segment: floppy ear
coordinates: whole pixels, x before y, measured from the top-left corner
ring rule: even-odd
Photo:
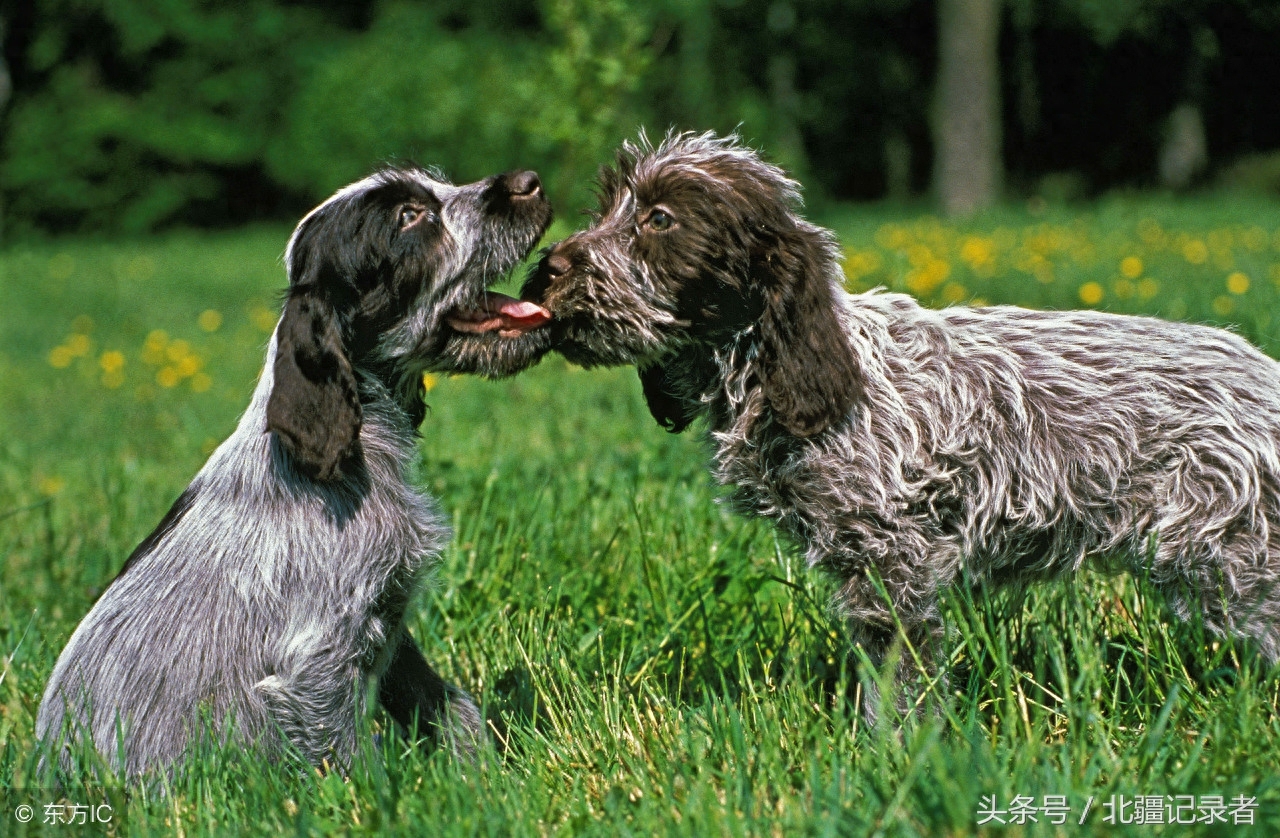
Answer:
[[[685,430],[697,416],[689,403],[677,395],[673,389],[668,365],[654,364],[638,371],[646,401],[650,412],[659,425],[671,433],[679,433]]]
[[[809,437],[819,433],[848,415],[861,391],[855,358],[838,317],[831,278],[832,257],[826,235],[818,228],[796,228],[778,236],[753,265],[754,278],[762,287],[764,308],[761,318],[761,349],[759,359],[764,396],[778,422],[794,436]]]
[[[267,406],[267,429],[275,433],[302,472],[318,480],[329,481],[343,477],[342,462],[355,452],[362,418],[354,374],[344,351],[333,306],[312,292],[290,295],[278,329],[273,386]]]

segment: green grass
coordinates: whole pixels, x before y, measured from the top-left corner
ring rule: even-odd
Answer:
[[[1001,834],[1275,834],[1280,828],[1280,683],[1244,645],[1206,638],[1196,625],[1179,625],[1141,579],[1089,576],[1035,589],[1024,598],[951,596],[947,604],[953,693],[944,711],[897,733],[865,729],[853,711],[859,683],[846,665],[841,626],[826,606],[827,582],[805,568],[767,524],[735,516],[718,504],[697,435],[668,436],[652,423],[630,370],[580,371],[553,357],[522,377],[498,384],[463,378],[436,381],[422,432],[420,481],[452,515],[456,537],[409,621],[428,657],[483,702],[495,746],[474,766],[409,747],[393,735],[372,741],[347,777],[266,764],[235,750],[193,756],[167,796],[134,795],[124,815],[135,834],[416,834],[961,835],[977,833],[984,795],[1008,809],[1013,797],[1067,796],[1068,824],[1006,827]],[[62,241],[10,246],[0,259],[0,789],[34,784],[33,723],[44,682],[72,629],[137,542],[148,533],[242,411],[262,359],[264,314],[284,280],[278,259],[288,230],[266,229],[124,241]],[[1183,203],[1131,197],[1082,209],[1004,210],[960,227],[879,208],[831,212],[850,258],[851,285],[913,288],[932,302],[968,298],[1067,307],[1100,289],[1102,307],[1234,325],[1275,353],[1280,272],[1280,206],[1209,199]],[[1114,796],[1256,797],[1255,826],[1147,826],[1104,824],[1103,804]],[[1076,824],[1090,795],[1094,805],[1084,827]],[[5,810],[0,832],[17,827]]]

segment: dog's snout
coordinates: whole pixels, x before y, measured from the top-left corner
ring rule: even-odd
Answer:
[[[568,255],[563,247],[557,245],[548,255],[545,262],[545,266],[548,273],[553,277],[559,277],[569,272],[572,267],[572,262]]]
[[[541,182],[537,173],[529,170],[507,173],[501,176],[502,183],[511,197],[516,198],[527,198],[537,196],[541,190]]]

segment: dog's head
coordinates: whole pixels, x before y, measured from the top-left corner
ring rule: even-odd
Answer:
[[[662,425],[676,432],[688,425],[697,409],[691,393],[681,391],[690,367],[705,370],[714,353],[746,335],[750,339],[762,389],[773,418],[795,435],[810,436],[848,414],[857,389],[855,364],[839,320],[834,294],[842,279],[832,235],[799,216],[799,185],[733,137],[672,133],[654,149],[642,135],[638,144],[624,143],[614,167],[603,171],[600,181],[600,207],[591,227],[553,246],[526,283],[522,296],[549,309],[554,347],[572,361],[588,366],[636,363],[639,367],[651,410]]]
[[[303,471],[323,481],[341,476],[343,460],[353,452],[363,418],[357,376],[373,376],[396,395],[412,418],[421,419],[421,374],[427,368],[453,369],[447,361],[449,343],[461,336],[496,331],[516,334],[546,320],[547,313],[535,305],[488,292],[486,287],[529,253],[551,221],[551,209],[535,172],[513,172],[457,187],[435,174],[418,168],[391,168],[344,188],[307,215],[295,229],[284,255],[290,283],[276,337],[273,385],[267,409],[267,424]]]

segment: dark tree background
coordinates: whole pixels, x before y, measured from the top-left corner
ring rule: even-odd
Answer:
[[[571,0],[440,0],[431,3],[258,0],[7,0],[0,5],[4,65],[0,70],[0,129],[0,208],[8,236],[43,231],[142,231],[178,224],[216,225],[290,216],[383,160],[415,158],[466,180],[514,165],[539,168],[561,207],[587,204],[590,176],[618,142],[644,126],[655,136],[670,128],[737,130],[805,180],[812,200],[935,197],[950,211],[967,212],[1002,197],[1038,193],[1081,197],[1119,186],[1191,188],[1218,178],[1275,187],[1280,179],[1280,122],[1280,4],[1270,0]]]

